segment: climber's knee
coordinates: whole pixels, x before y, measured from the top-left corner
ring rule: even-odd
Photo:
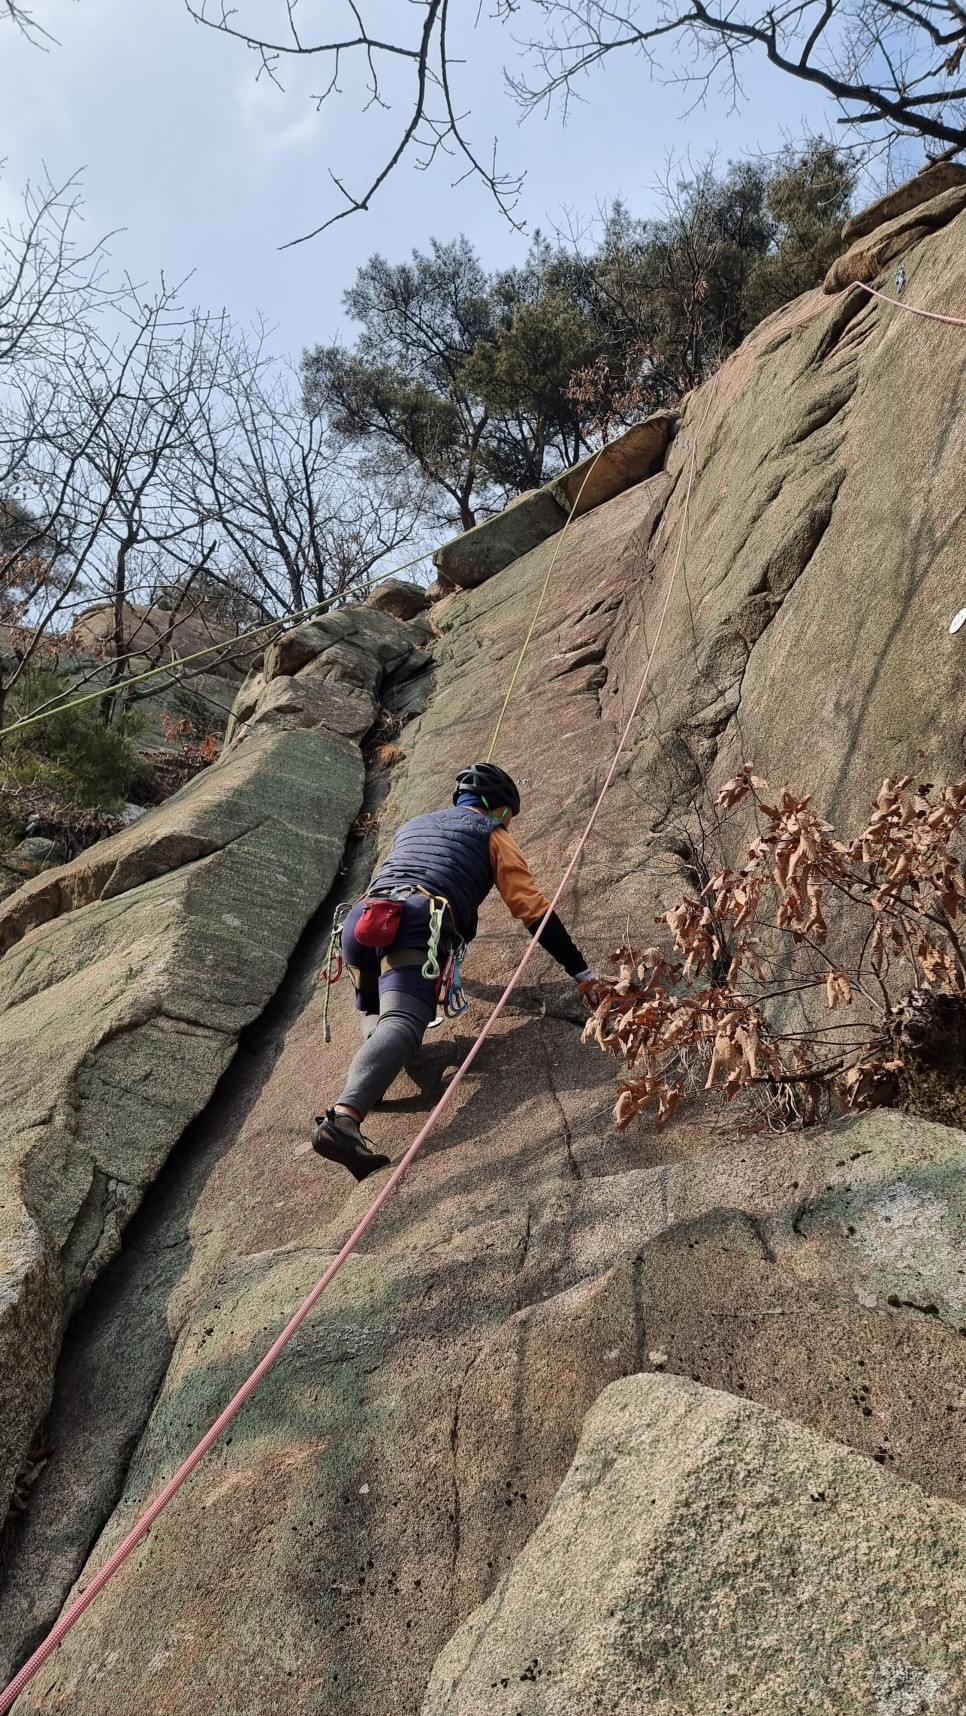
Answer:
[[[423,994],[408,993],[404,990],[395,989],[381,992],[379,1021],[392,1022],[393,1033],[402,1036],[407,1044],[407,1058],[416,1051],[428,1026],[436,1015],[435,996],[431,1001]]]

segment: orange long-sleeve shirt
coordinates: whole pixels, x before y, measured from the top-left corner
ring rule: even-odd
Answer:
[[[538,923],[549,910],[550,902],[538,888],[523,853],[507,830],[500,828],[491,833],[489,847],[493,874],[498,891],[514,918],[528,924]]]

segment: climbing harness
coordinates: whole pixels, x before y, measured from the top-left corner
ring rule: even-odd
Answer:
[[[706,405],[691,444],[679,532],[667,588],[643,672],[604,782],[584,829],[540,923],[509,980],[452,1079],[403,1156],[335,1258],[222,1412],[73,1603],[68,1607],[0,1696],[0,1716],[4,1716],[131,1554],[281,1356],[345,1262],[354,1253],[450,1103],[490,1035],[535,952],[541,934],[566,889],[592,833],[632,733],[648,687],[678,579],[688,527],[696,467],[697,445],[709,415],[717,381],[711,380]],[[965,326],[965,320],[917,312]],[[903,310],[914,310],[913,305],[901,304]]]
[[[355,906],[363,904],[364,910],[354,930],[356,940],[362,945],[382,950],[379,973],[418,967],[423,978],[436,984],[437,1002],[442,997],[446,1016],[457,1016],[468,1008],[468,1003],[460,983],[460,965],[465,953],[465,942],[456,934],[455,921],[449,900],[416,884],[404,884],[391,889],[372,891],[354,902],[339,904],[334,915],[323,973],[325,988],[322,1022],[324,1044],[332,1043],[329,1010],[331,989],[346,969],[358,988],[359,968],[345,965],[342,947],[342,933],[346,919]],[[418,948],[393,948],[405,901],[415,894],[423,895],[429,902],[429,938],[425,954]],[[446,912],[450,914],[454,951],[447,954],[441,967],[440,948]]]

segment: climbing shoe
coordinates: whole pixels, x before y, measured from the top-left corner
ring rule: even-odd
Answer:
[[[323,1116],[317,1118],[311,1141],[313,1149],[321,1156],[348,1168],[358,1182],[370,1175],[390,1165],[390,1159],[373,1148],[371,1142],[362,1135],[359,1124],[346,1115],[337,1115],[334,1109],[328,1109]]]

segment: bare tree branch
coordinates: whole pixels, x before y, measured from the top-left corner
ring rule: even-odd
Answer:
[[[685,86],[699,103],[721,83],[735,105],[745,99],[741,81],[743,57],[755,53],[784,73],[823,91],[839,110],[839,121],[867,143],[887,147],[919,135],[938,153],[966,148],[966,84],[954,81],[966,49],[966,11],[959,0],[752,0],[732,0],[720,7],[703,0],[490,0],[489,21],[518,27],[528,11],[542,23],[513,45],[521,50],[505,73],[506,84],[524,112],[548,112],[557,101],[565,119],[572,99],[583,99],[586,77],[615,55],[633,52],[643,57],[654,76]],[[400,78],[405,92],[398,128],[377,169],[362,186],[353,186],[343,166],[332,162],[328,174],[342,205],[290,243],[304,243],[351,214],[365,211],[406,159],[423,170],[445,155],[463,166],[455,184],[472,177],[485,185],[513,226],[523,177],[503,170],[475,145],[458,89],[458,59],[452,42],[457,0],[414,0],[393,10],[394,29],[375,28],[376,0],[337,0],[344,12],[328,33],[310,37],[296,23],[297,0],[271,0],[279,9],[277,31],[264,30],[264,4],[249,24],[246,13],[256,0],[184,0],[195,22],[248,47],[257,59],[257,75],[281,85],[285,65],[310,59],[326,69],[317,107],[345,90],[344,77],[362,77],[362,111],[388,110],[400,101]],[[486,15],[480,0],[474,26]]]
[[[680,38],[690,58],[690,69],[669,76],[705,91],[719,73],[738,96],[738,58],[744,50],[760,49],[769,62],[792,77],[823,89],[841,109],[841,122],[849,126],[874,124],[883,143],[916,135],[960,149],[966,145],[966,87],[950,83],[966,43],[966,15],[957,0],[791,0],[774,7],[748,0],[717,10],[701,0],[656,0],[645,20],[637,0],[535,0],[549,23],[546,32],[521,44],[538,75],[511,78],[511,88],[525,111],[544,110],[557,97],[565,104],[581,79],[613,54],[631,50],[642,54],[657,68],[656,51],[669,35]],[[514,13],[513,0],[496,0],[504,17]]]
[[[17,0],[0,0],[0,21],[5,19],[18,28],[27,39],[46,51],[45,44],[56,45],[56,39],[36,21],[32,14]]]
[[[345,171],[330,166],[329,177],[344,205],[282,248],[307,242],[351,214],[366,211],[389,177],[408,155],[419,169],[425,170],[442,154],[464,162],[463,176],[475,176],[483,182],[512,226],[520,225],[513,215],[524,177],[499,170],[495,139],[489,165],[474,146],[466,130],[468,114],[459,110],[453,91],[453,59],[447,34],[452,0],[413,0],[400,10],[405,22],[397,39],[388,39],[367,25],[364,0],[342,0],[351,27],[320,40],[307,41],[296,28],[295,0],[282,0],[282,27],[275,37],[245,27],[238,8],[223,0],[184,0],[189,13],[197,23],[247,46],[258,59],[257,77],[266,77],[281,88],[281,67],[290,60],[316,59],[326,70],[326,85],[314,99],[318,108],[340,91],[340,76],[345,66],[362,67],[367,95],[364,109],[390,106],[382,91],[381,73],[394,66],[408,71],[412,79],[404,117],[395,142],[388,149],[381,165],[361,189],[351,189]]]

